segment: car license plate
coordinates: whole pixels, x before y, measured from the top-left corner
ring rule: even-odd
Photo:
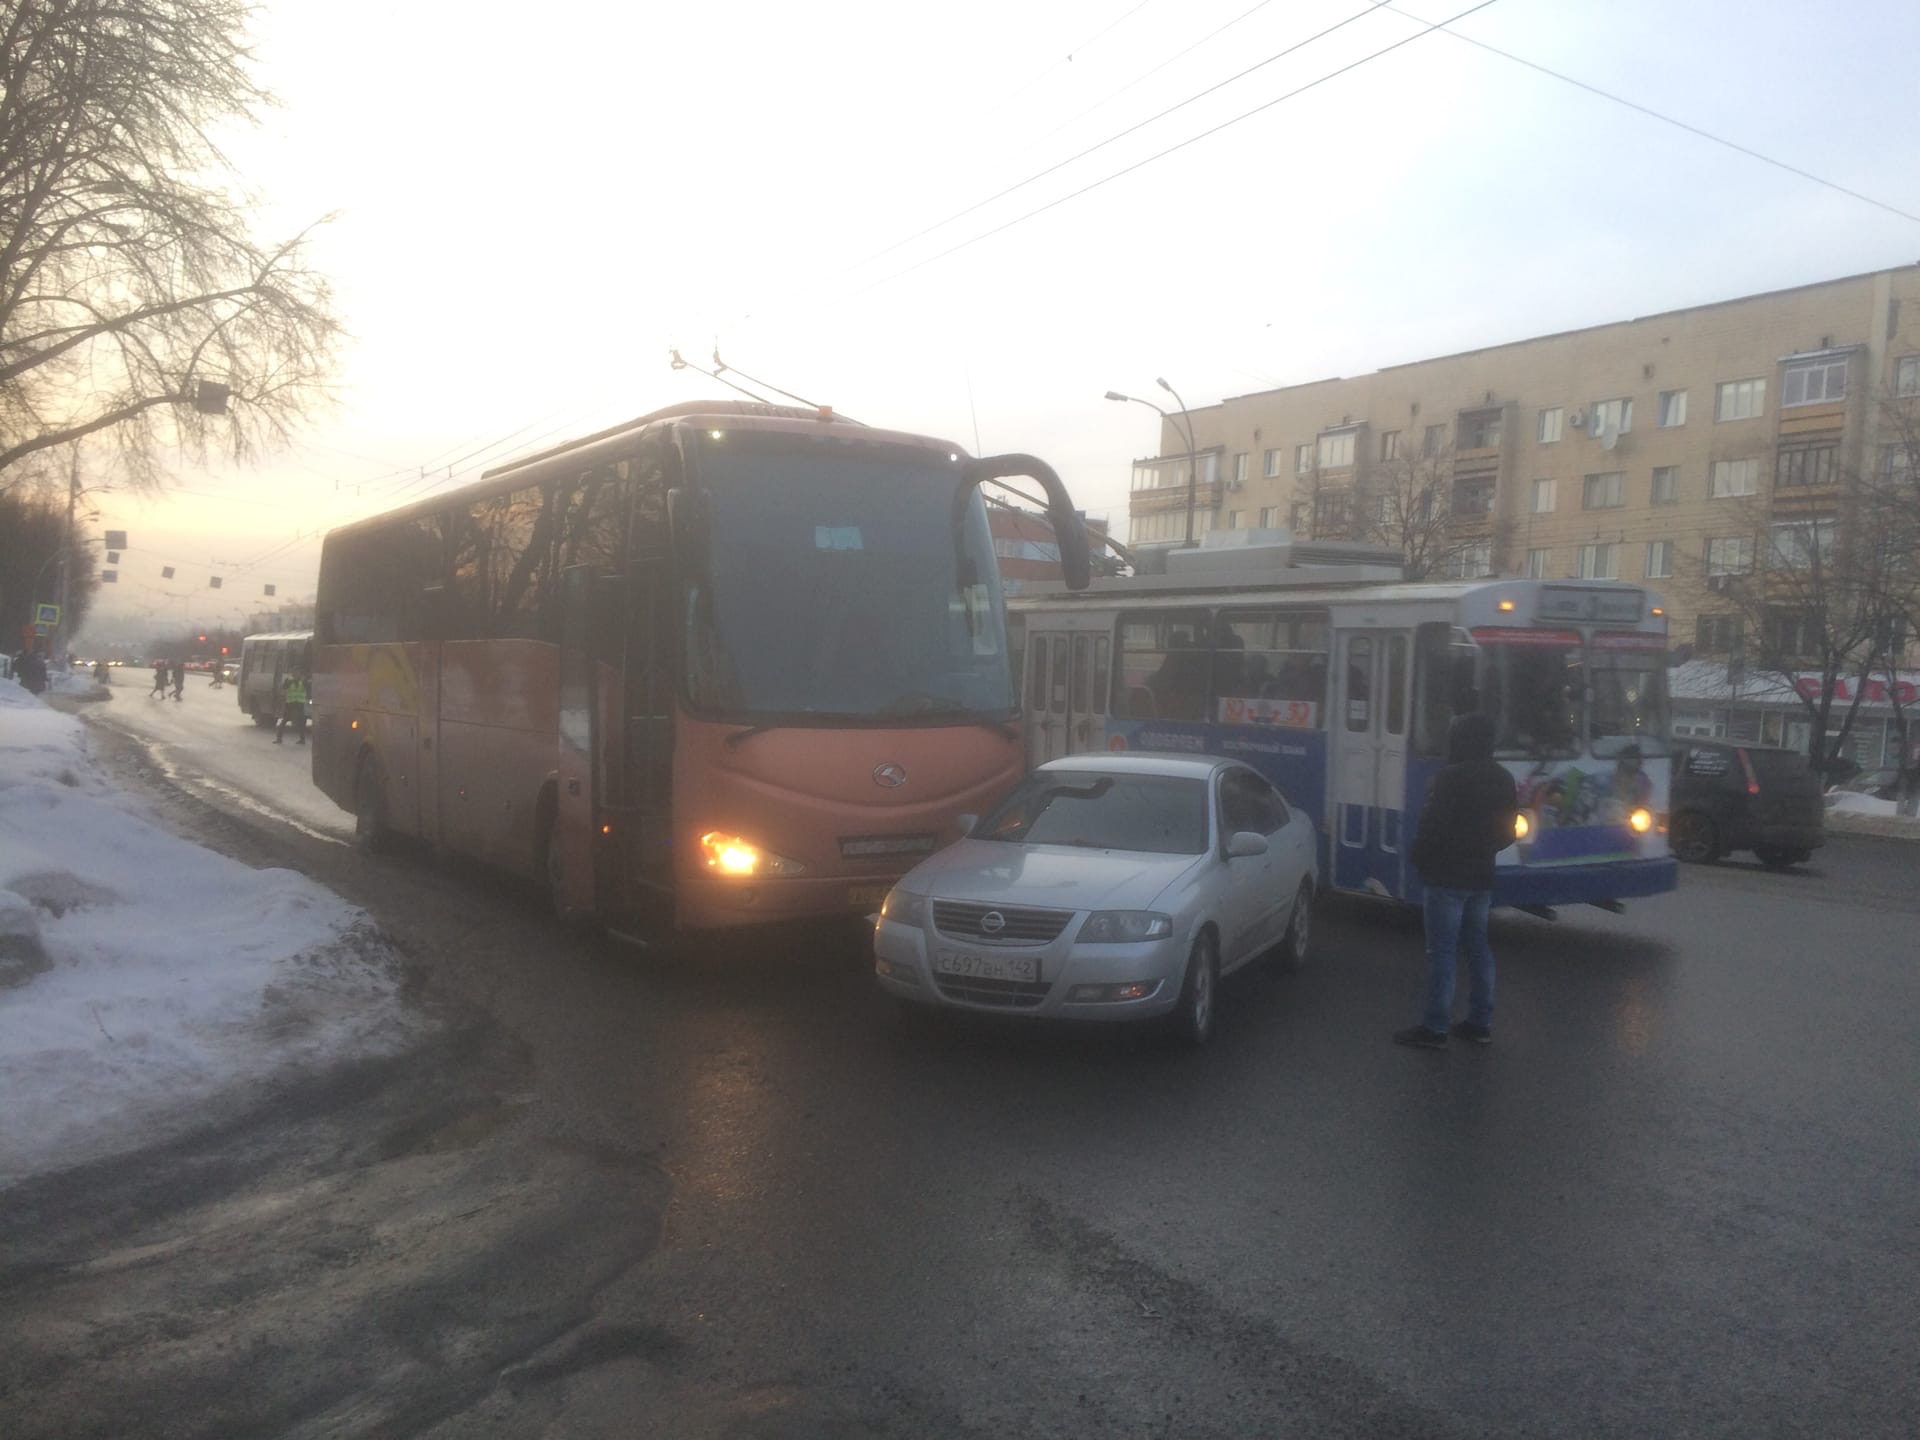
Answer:
[[[849,887],[848,898],[849,907],[862,912],[877,911],[892,889],[891,883],[855,885]]]
[[[1039,978],[1039,961],[1037,956],[1029,955],[992,956],[943,950],[937,953],[934,968],[941,973],[967,977],[1032,983]]]

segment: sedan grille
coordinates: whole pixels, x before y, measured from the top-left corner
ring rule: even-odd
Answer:
[[[1073,917],[1074,912],[999,906],[935,899],[932,908],[936,929],[944,935],[976,942],[1015,945],[1042,945],[1056,939]]]
[[[963,1003],[1001,1008],[1031,1008],[1039,1005],[1045,998],[1050,986],[1048,982],[1026,982],[959,976],[936,973],[933,980],[943,997]]]

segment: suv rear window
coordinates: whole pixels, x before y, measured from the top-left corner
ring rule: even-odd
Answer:
[[[1764,781],[1780,781],[1798,777],[1810,772],[1810,762],[1806,756],[1796,751],[1781,749],[1750,749],[1745,752],[1757,779]]]

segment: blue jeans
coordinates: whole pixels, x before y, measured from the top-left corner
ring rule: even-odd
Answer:
[[[1465,954],[1470,980],[1469,1023],[1490,1028],[1493,1009],[1495,967],[1487,936],[1491,892],[1425,887],[1424,922],[1428,970],[1428,984],[1423,1025],[1433,1032],[1450,1030],[1456,978],[1456,953]]]

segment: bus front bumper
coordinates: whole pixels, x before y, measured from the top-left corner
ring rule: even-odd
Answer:
[[[1679,865],[1671,855],[1649,859],[1612,861],[1558,866],[1504,866],[1496,871],[1492,902],[1495,907],[1549,906],[1613,901],[1654,896],[1676,889]]]
[[[744,882],[724,882],[703,878],[681,881],[676,889],[675,914],[677,928],[694,930],[734,928],[811,919],[862,918],[875,914],[899,877],[794,878]]]

